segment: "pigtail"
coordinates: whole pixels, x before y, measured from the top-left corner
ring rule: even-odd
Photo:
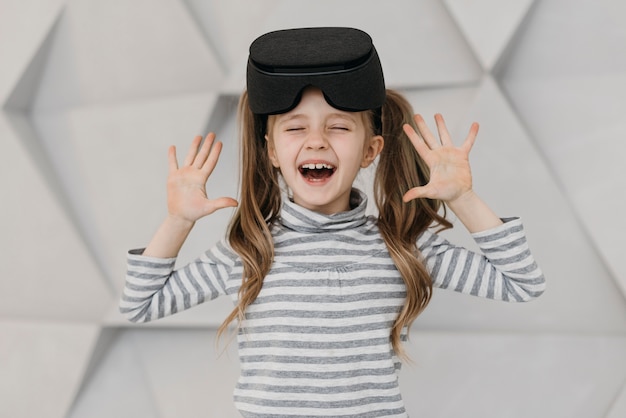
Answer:
[[[432,294],[432,281],[428,272],[419,258],[419,253],[416,242],[419,236],[431,225],[439,225],[444,229],[452,227],[451,223],[445,219],[445,207],[441,201],[428,199],[415,199],[405,204],[402,199],[404,193],[413,187],[426,184],[429,179],[429,169],[417,153],[403,130],[403,125],[407,123],[415,126],[412,107],[405,98],[396,92],[389,89],[381,112],[382,124],[382,134],[385,139],[385,143],[376,171],[374,185],[374,194],[379,213],[378,223],[379,229],[391,256],[405,283],[407,296],[403,307],[395,321],[391,334],[392,347],[399,356],[406,358],[401,342],[402,330],[406,327],[407,333],[412,323],[428,304]],[[443,215],[438,214],[443,207]]]
[[[218,329],[218,336],[221,336],[231,322],[236,319],[241,324],[246,309],[257,297],[262,287],[264,278],[269,272],[274,256],[274,249],[270,226],[279,214],[281,201],[277,170],[272,166],[268,157],[265,135],[267,118],[253,114],[249,108],[247,92],[243,92],[238,108],[241,144],[240,148],[241,156],[241,194],[238,207],[230,223],[228,233],[229,242],[234,251],[238,253],[243,263],[243,277],[239,292],[239,303]]]

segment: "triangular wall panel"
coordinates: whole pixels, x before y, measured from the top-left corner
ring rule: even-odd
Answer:
[[[13,129],[5,115],[0,115],[0,132],[4,152],[11,156],[0,167],[0,185],[3,197],[0,207],[0,217],[10,221],[3,224],[0,236],[0,247],[2,251],[2,262],[0,268],[0,314],[7,318],[31,318],[74,321],[97,320],[103,315],[113,296],[100,270],[89,252],[85,250],[84,242],[54,191],[47,182],[24,146],[19,142],[29,140],[20,136]]]
[[[463,119],[450,129],[456,133],[458,143],[463,140],[472,121],[480,121],[481,127],[470,157],[473,168],[474,186],[479,195],[493,207],[497,214],[504,217],[519,216],[524,220],[531,246],[537,254],[537,259],[547,278],[547,291],[541,298],[526,305],[510,305],[439,291],[419,321],[419,326],[429,329],[441,329],[458,330],[462,329],[505,330],[520,327],[526,330],[585,332],[624,332],[626,328],[626,307],[609,272],[586,238],[585,231],[578,222],[576,217],[530,137],[492,79],[486,76],[473,103],[468,109]],[[447,235],[454,242],[471,247],[473,243],[459,222]],[[588,277],[594,277],[594,286],[588,286]]]
[[[622,231],[626,230],[623,214],[626,209],[626,201],[620,192],[626,188],[626,170],[623,163],[626,147],[625,142],[618,139],[626,136],[626,125],[623,116],[626,105],[626,59],[621,52],[626,41],[626,31],[616,16],[626,14],[626,4],[606,1],[592,5],[583,1],[568,3],[553,1],[539,3],[517,41],[514,50],[498,71],[498,78],[510,100],[534,138],[538,147],[582,222],[593,245],[626,295],[626,269],[623,262],[623,244]]]
[[[403,366],[400,375],[406,405],[412,415],[428,417],[560,417],[575,418],[604,417],[608,407],[619,394],[626,369],[626,358],[622,355],[626,349],[626,339],[621,337],[509,334],[473,334],[427,333],[413,334],[407,350],[416,363]]]
[[[28,65],[22,73],[20,78],[15,85],[13,90],[8,97],[4,104],[4,108],[14,111],[26,112],[33,101],[39,87],[42,75],[45,70],[49,53],[55,37],[55,31],[57,19],[47,35],[43,39],[42,43],[34,54]]]
[[[2,398],[0,405],[0,417],[29,418],[40,416],[55,418],[63,418],[79,388],[98,334],[98,326],[86,324],[70,324],[66,323],[0,320],[0,391]]]
[[[83,382],[82,389],[76,398],[66,417],[71,418],[103,418],[107,417],[128,418],[136,417],[155,418],[160,417],[156,401],[154,398],[139,348],[128,333],[118,333],[105,352],[93,371],[91,376]]]
[[[475,83],[480,79],[481,71],[480,65],[473,54],[468,50],[466,41],[441,2],[437,0],[426,0],[417,2],[409,0],[398,0],[385,4],[375,0],[344,0],[341,7],[337,7],[337,3],[331,0],[324,0],[313,2],[301,0],[282,1],[263,26],[263,32],[293,27],[320,26],[351,26],[364,30],[370,34],[382,62],[387,85],[392,87],[453,85]],[[395,13],[383,13],[390,5]]]
[[[194,136],[202,135],[216,99],[215,94],[198,94],[173,98],[129,103],[117,106],[105,105],[87,107],[55,113],[37,113],[32,116],[33,125],[53,160],[72,203],[83,216],[80,221],[88,236],[98,241],[103,264],[116,288],[121,288],[125,266],[125,250],[147,245],[155,229],[167,214],[166,186],[167,170],[167,150],[170,145],[177,145],[179,161],[183,159]],[[227,181],[215,181],[216,194],[233,195],[236,185],[236,166],[221,164],[214,177],[222,177]],[[236,155],[236,140],[227,137],[224,141]],[[220,238],[220,233],[215,237],[206,237],[206,248]],[[76,169],[83,174],[79,177],[75,176]],[[218,215],[207,220],[218,221]],[[224,219],[222,231],[226,223]]]
[[[223,77],[223,73],[216,58],[207,46],[183,4],[178,1],[165,0],[113,1],[82,0],[69,2],[57,26],[54,40],[40,86],[32,107],[39,110],[71,107],[91,104],[143,99],[217,89]]]
[[[263,0],[251,1],[245,0],[217,1],[191,0],[181,0],[188,7],[190,16],[196,21],[207,43],[211,47],[225,72],[236,71],[241,69],[245,63],[249,46],[253,39],[260,34],[260,28],[266,20],[272,13],[281,0]],[[238,22],[234,26],[232,22]]]
[[[618,418],[623,417],[626,413],[626,381],[621,391],[617,396],[611,405],[608,413],[605,418]]]
[[[49,41],[49,32],[57,20],[63,8],[65,0],[3,0],[0,4],[0,62],[0,103],[1,107],[7,106],[7,100],[14,91],[18,82],[34,72],[30,67],[33,61],[37,61],[41,53],[42,45]],[[18,99],[14,98],[18,103],[18,108],[27,101],[24,96],[29,97],[28,93]],[[43,70],[43,66],[37,65],[38,70]],[[32,86],[24,86],[27,90]]]
[[[162,418],[177,418],[183,416],[192,416],[199,413],[223,417],[234,418],[238,415],[231,400],[239,368],[239,361],[236,355],[236,342],[234,341],[222,352],[229,339],[227,334],[218,344],[213,331],[205,330],[154,330],[132,331],[132,337],[141,356],[141,362],[145,370]]]
[[[504,2],[497,0],[475,0],[470,2],[463,0],[444,0],[448,9],[459,25],[472,49],[479,58],[484,70],[489,71],[494,67],[501,54],[535,0],[517,0]]]

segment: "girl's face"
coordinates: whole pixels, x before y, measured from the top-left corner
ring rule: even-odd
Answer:
[[[367,167],[381,151],[384,143],[382,136],[373,136],[365,124],[366,116],[365,112],[345,112],[328,105],[320,89],[306,89],[298,106],[289,112],[274,116],[270,116],[267,140],[270,160],[275,167],[279,168],[286,183],[293,195],[294,202],[308,209],[327,214],[342,212],[350,209],[349,200],[353,183],[361,167]]]

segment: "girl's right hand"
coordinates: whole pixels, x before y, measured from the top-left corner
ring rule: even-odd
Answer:
[[[222,147],[222,142],[215,142],[215,133],[209,133],[205,139],[204,144],[200,147],[202,136],[195,136],[181,168],[178,165],[175,146],[171,146],[168,151],[169,171],[167,183],[167,200],[169,216],[175,220],[192,224],[199,219],[214,212],[219,209],[227,207],[234,207],[238,205],[237,200],[227,197],[223,197],[215,199],[209,199],[206,192],[206,183],[217,163]]]

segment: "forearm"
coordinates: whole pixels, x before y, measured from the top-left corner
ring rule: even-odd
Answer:
[[[172,258],[177,256],[192,228],[195,223],[171,216],[168,216],[160,226],[143,253],[144,256],[162,258]]]
[[[511,302],[525,302],[539,297],[545,290],[545,279],[530,250],[522,221],[518,218],[510,218],[503,225],[471,235],[481,251],[476,252],[455,245],[436,234],[425,232],[418,241],[418,246],[433,281],[433,287],[451,290],[480,297]]]
[[[243,271],[242,265],[238,264],[238,256],[223,240],[189,264],[175,269],[176,258],[148,257],[140,250],[128,251],[125,284],[119,306],[120,311],[130,322],[148,322],[184,311],[197,305],[227,294],[236,295]],[[163,227],[162,231],[168,232]]]
[[[176,259],[172,258],[151,258],[141,255],[140,250],[130,250],[127,255],[127,268],[124,289],[119,304],[120,313],[130,321],[140,323],[154,320],[166,315],[165,308],[169,308],[167,314],[171,314],[172,303],[165,303],[165,295],[168,294],[168,301],[177,302],[178,298],[173,298],[172,287],[168,284],[173,273]],[[170,287],[166,292],[165,287]]]
[[[502,221],[484,201],[472,190],[470,190],[454,200],[446,202],[447,205],[467,229],[471,233],[482,232],[502,224]]]

